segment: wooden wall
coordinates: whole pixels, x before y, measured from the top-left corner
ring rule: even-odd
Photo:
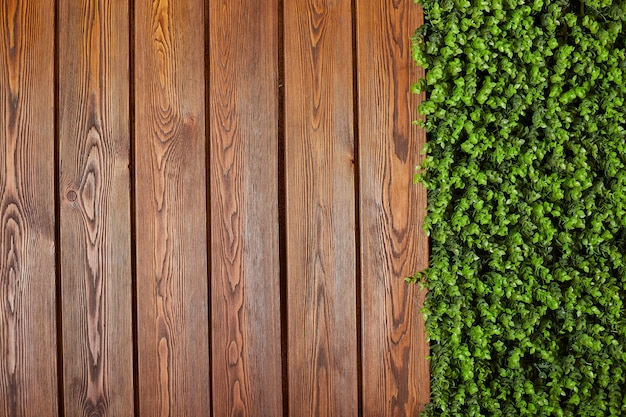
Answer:
[[[425,192],[411,183],[425,135],[412,124],[418,99],[408,91],[419,75],[410,58],[410,35],[420,23],[421,10],[409,0],[133,0],[0,0],[0,417],[37,416],[142,417],[223,416],[415,416],[429,397],[427,346],[419,306],[424,295],[402,279],[427,264],[428,248],[421,224],[425,211]]]

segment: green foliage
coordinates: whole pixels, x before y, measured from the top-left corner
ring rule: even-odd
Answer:
[[[413,58],[426,69],[426,78],[414,85],[414,92],[425,92],[428,99],[419,106],[429,138],[425,160],[415,177],[428,189],[428,214],[425,226],[431,238],[430,268],[412,278],[428,288],[425,310],[431,349],[431,400],[425,416],[626,416],[626,239],[626,0],[421,0],[426,23],[415,32]]]

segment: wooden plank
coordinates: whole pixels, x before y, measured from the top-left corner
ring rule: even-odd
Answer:
[[[347,0],[328,1],[294,0],[284,2],[285,30],[285,140],[287,241],[289,414],[293,416],[356,416],[358,411],[358,376],[357,369],[355,213],[352,40],[351,2]]]
[[[58,416],[55,286],[55,251],[54,154],[54,2],[46,0],[34,1],[14,1],[0,0],[0,415],[9,417]]]
[[[361,239],[362,313],[363,416],[415,416],[429,399],[429,370],[425,357],[428,353],[423,321],[419,309],[424,298],[418,286],[408,286],[403,278],[426,266],[428,261],[428,240],[422,228],[426,204],[426,193],[411,182],[425,138],[424,132],[411,124],[416,117],[417,97],[410,93],[410,85],[419,78],[415,64],[411,62],[410,36],[421,23],[421,9],[411,2],[364,0],[357,2],[357,69],[359,108],[360,220]]]
[[[213,416],[282,416],[282,410],[279,247],[278,240],[278,59],[278,2],[274,0],[246,2],[221,0],[210,2],[210,57],[211,193],[212,314]]]
[[[206,217],[204,33],[204,2],[200,0],[177,1],[163,0],[143,0],[135,2],[135,117],[137,300],[140,414],[144,416],[206,416],[210,411],[210,376],[208,334],[208,319]]]
[[[128,4],[106,0],[59,0],[59,119],[61,276],[63,313],[64,407],[68,416],[133,416],[133,388],[131,286],[131,243],[129,163],[130,144],[128,55],[129,49]]]

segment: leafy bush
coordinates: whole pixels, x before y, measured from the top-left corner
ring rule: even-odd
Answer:
[[[427,156],[416,177],[428,190],[428,214],[425,226],[431,238],[430,268],[413,277],[429,290],[425,306],[431,350],[431,400],[425,416],[626,416],[626,236],[626,0],[421,0],[426,22],[414,35],[414,60],[426,69],[426,77],[413,86],[416,92],[426,92],[428,99],[419,106],[428,133]]]

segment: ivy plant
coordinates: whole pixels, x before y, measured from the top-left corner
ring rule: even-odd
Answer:
[[[428,212],[425,224],[431,243],[430,267],[409,280],[422,282],[428,291],[424,309],[431,354],[431,400],[423,416],[625,416],[626,408],[626,122],[626,0],[420,0],[426,21],[413,36],[413,57],[427,75],[412,87],[427,98],[418,106],[428,137],[424,160],[415,177],[428,191]]]

